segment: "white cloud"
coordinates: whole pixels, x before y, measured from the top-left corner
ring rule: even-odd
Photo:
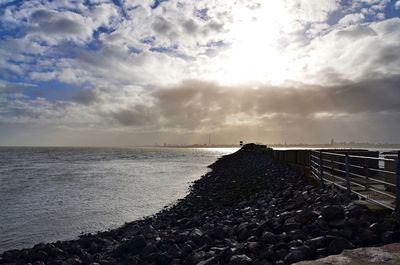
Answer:
[[[382,13],[389,2],[377,0],[357,0],[343,6],[339,0],[297,1],[202,1],[184,2],[172,0],[163,2],[155,9],[150,8],[154,1],[126,0],[120,8],[108,1],[71,1],[26,1],[19,6],[8,6],[3,12],[0,21],[9,35],[0,40],[0,78],[6,79],[16,76],[35,83],[43,81],[55,80],[79,89],[71,91],[71,96],[55,100],[24,97],[23,90],[14,104],[8,96],[3,98],[4,102],[0,118],[0,122],[49,122],[82,128],[87,124],[100,127],[105,124],[119,130],[138,122],[137,130],[196,130],[195,117],[199,117],[203,124],[207,124],[206,110],[200,109],[190,118],[182,116],[171,108],[164,107],[165,112],[175,112],[170,116],[166,116],[155,107],[157,99],[149,94],[188,79],[211,80],[225,85],[240,84],[244,87],[264,87],[271,84],[284,87],[288,84],[300,87],[305,83],[321,86],[322,90],[333,84],[337,85],[359,82],[372,77],[392,77],[400,74],[399,40],[400,36],[400,18],[385,19]],[[272,113],[242,112],[231,109],[232,113],[224,113],[227,118],[220,117],[213,122],[231,126],[239,126],[242,119],[258,124],[280,118],[285,115],[280,108]],[[333,109],[328,111],[322,110],[313,115],[321,120],[330,118],[341,119],[340,111]],[[250,120],[251,115],[258,117]]]
[[[349,14],[340,19],[338,23],[342,25],[345,25],[358,24],[364,21],[365,17],[365,15],[361,13],[356,13],[354,14]]]
[[[398,1],[400,0],[396,1],[395,6],[396,9],[400,9],[400,1]]]

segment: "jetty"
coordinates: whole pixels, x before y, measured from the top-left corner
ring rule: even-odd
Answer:
[[[398,242],[400,238],[400,227],[393,210],[396,204],[390,204],[385,200],[380,201],[355,188],[354,182],[369,188],[368,192],[384,189],[390,186],[385,183],[379,188],[369,182],[382,180],[382,176],[370,174],[367,181],[363,182],[350,177],[355,174],[362,176],[363,168],[350,169],[350,164],[363,167],[364,160],[357,160],[357,156],[379,158],[354,151],[351,155],[342,151],[325,151],[297,150],[298,152],[273,150],[263,146],[248,144],[235,153],[222,157],[210,166],[211,171],[193,183],[187,196],[171,206],[154,215],[132,222],[113,230],[84,235],[74,240],[49,243],[40,243],[28,249],[6,251],[0,255],[0,264],[67,264],[76,265],[83,264],[100,265],[129,264],[195,264],[199,265],[218,264],[241,265],[279,265],[326,258],[332,255],[338,255],[345,250],[369,247],[377,247]],[[387,173],[392,171],[383,167],[379,164],[368,164],[368,173],[376,165]],[[340,172],[338,182],[333,181],[328,174],[336,175],[336,171]],[[383,177],[383,182],[391,182]],[[388,188],[385,193],[392,194]],[[370,205],[380,205],[375,208]]]

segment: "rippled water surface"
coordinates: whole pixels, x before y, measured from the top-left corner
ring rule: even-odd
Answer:
[[[220,156],[234,152],[235,148],[174,149],[164,148],[123,149],[105,148],[4,148],[0,149],[0,253],[11,248],[30,247],[39,242],[48,242],[76,238],[79,234],[109,229],[157,212],[165,206],[173,203],[187,194],[190,183],[208,171],[207,166],[212,163]]]

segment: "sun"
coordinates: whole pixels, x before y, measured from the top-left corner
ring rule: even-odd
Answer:
[[[220,54],[215,62],[218,66],[218,71],[215,78],[222,83],[235,83],[262,82],[268,80],[269,83],[275,83],[284,80],[287,73],[288,63],[287,56],[281,52],[279,45],[281,34],[281,25],[284,9],[280,4],[268,0],[266,4],[254,10],[249,8],[237,7],[232,11],[233,21],[229,29],[229,38],[231,41],[229,48]]]

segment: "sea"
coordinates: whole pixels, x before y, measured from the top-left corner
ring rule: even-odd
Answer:
[[[81,234],[108,230],[156,213],[166,207],[173,205],[179,199],[184,197],[189,191],[190,184],[209,171],[208,166],[224,155],[235,152],[239,148],[89,148],[41,147],[0,147],[0,253],[12,249],[31,247],[40,242],[54,242],[58,240],[76,239]]]

